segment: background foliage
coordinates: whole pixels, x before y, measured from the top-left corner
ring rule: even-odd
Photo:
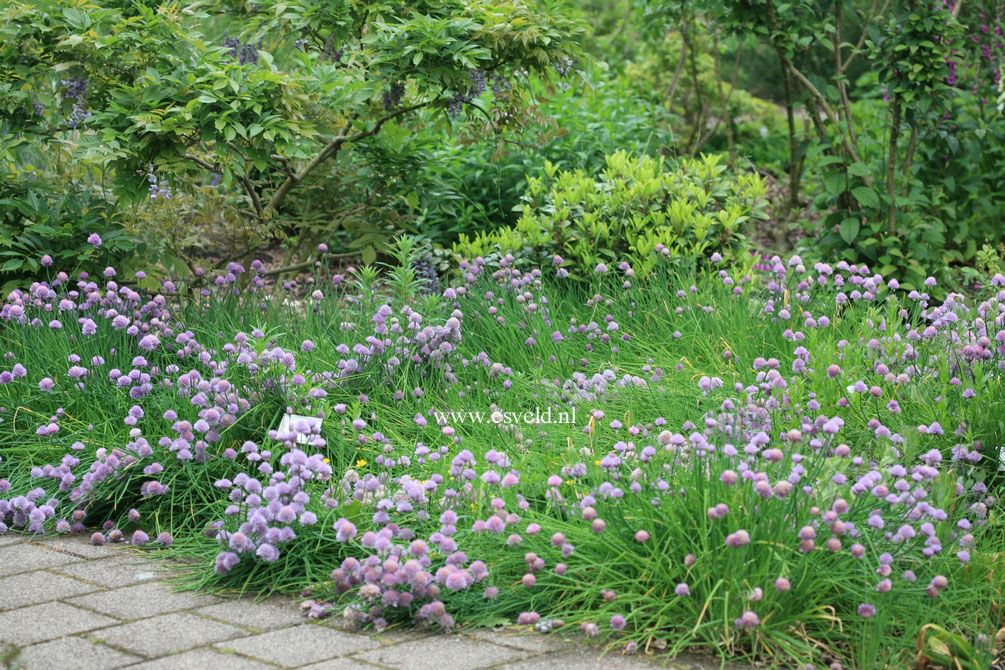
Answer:
[[[732,171],[755,171],[766,179],[767,217],[750,231],[752,246],[784,252],[796,243],[807,257],[862,262],[917,289],[927,266],[951,289],[973,286],[982,268],[1001,266],[1005,122],[1001,108],[1002,2],[894,1],[659,0],[382,2],[181,3],[98,0],[49,0],[5,4],[0,52],[0,126],[4,131],[0,273],[6,283],[37,274],[41,255],[69,257],[85,250],[66,244],[67,233],[101,231],[109,243],[82,261],[91,270],[140,252],[168,273],[248,259],[252,250],[266,245],[290,272],[302,270],[319,243],[335,254],[372,263],[401,231],[418,235],[442,259],[462,235],[470,240],[516,224],[531,180],[545,178],[545,164],[596,175],[615,152],[677,160],[718,152]]]

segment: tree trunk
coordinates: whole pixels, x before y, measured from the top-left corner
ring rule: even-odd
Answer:
[[[894,93],[891,100],[892,117],[887,162],[887,185],[888,205],[887,220],[888,232],[891,236],[896,234],[896,219],[897,209],[895,200],[896,196],[896,182],[895,178],[897,161],[897,146],[900,129],[901,106],[898,94]]]

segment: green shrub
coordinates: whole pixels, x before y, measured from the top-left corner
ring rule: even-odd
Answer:
[[[537,261],[547,261],[554,255],[560,256],[575,269],[582,271],[626,257],[638,273],[647,274],[657,260],[653,252],[662,244],[664,255],[693,257],[734,250],[742,237],[744,223],[753,217],[763,217],[765,185],[756,173],[728,173],[722,156],[712,155],[670,163],[661,158],[633,156],[621,151],[605,157],[606,168],[596,173],[560,170],[546,162],[544,178],[528,177],[528,187],[521,206],[521,217],[513,227],[469,238],[462,234],[454,252],[466,257],[485,256],[493,252],[512,253],[526,249]]]
[[[53,275],[51,268],[100,274],[107,266],[114,265],[122,272],[138,269],[137,263],[148,265],[147,249],[123,228],[119,214],[107,199],[73,183],[61,185],[38,179],[17,179],[0,178],[0,291],[4,296],[12,287],[24,285],[28,279]],[[102,241],[99,247],[85,241],[92,234],[97,234]]]
[[[677,142],[676,149],[680,152],[724,152],[728,151],[727,124],[731,124],[737,153],[750,160],[759,167],[780,174],[789,168],[784,109],[741,89],[723,75],[717,76],[712,49],[721,47],[703,30],[695,30],[690,38],[698,41],[699,52],[694,61],[697,83],[689,67],[681,67],[682,35],[678,32],[669,32],[635,61],[625,65],[625,78],[651,105],[662,109]],[[673,82],[679,67],[681,76],[675,89]]]
[[[450,245],[461,232],[469,236],[514,224],[519,215],[513,211],[521,202],[528,176],[541,177],[548,161],[564,170],[581,169],[591,173],[603,169],[606,156],[622,149],[630,153],[654,155],[672,148],[673,137],[666,110],[654,106],[649,96],[639,92],[636,82],[595,65],[579,73],[585,83],[583,87],[556,86],[538,77],[529,78],[523,90],[535,100],[518,123],[510,123],[503,134],[465,131],[455,133],[431,126],[419,135],[431,149],[424,152],[418,179],[423,219],[422,232],[436,242]],[[487,92],[480,104],[498,113],[499,100]]]
[[[14,1],[0,7],[0,164],[13,163],[15,175],[29,171],[10,147],[23,145],[42,155],[57,143],[65,144],[74,164],[99,167],[104,189],[121,207],[218,182],[228,209],[268,236],[297,245],[350,227],[365,262],[372,262],[394,232],[353,219],[358,208],[383,199],[383,188],[394,179],[370,161],[381,148],[370,141],[393,123],[406,123],[422,109],[453,117],[461,114],[490,83],[501,79],[517,90],[532,71],[562,74],[579,50],[582,22],[569,17],[563,2],[414,1],[330,2],[323,0],[264,1],[251,3],[196,4],[182,12],[170,3],[112,2],[67,3],[59,0]],[[319,185],[340,196],[337,213],[290,205],[287,196]],[[350,161],[365,171],[339,170]],[[511,106],[518,108],[524,97],[514,94]]]

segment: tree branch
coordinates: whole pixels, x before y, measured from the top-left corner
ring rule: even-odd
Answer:
[[[274,276],[306,269],[313,266],[315,262],[314,260],[310,260],[288,266],[271,269],[261,274],[268,277]],[[330,253],[326,256],[333,258],[354,258],[359,254],[351,253]]]
[[[900,133],[901,109],[901,102],[898,94],[894,91],[891,102],[891,111],[892,115],[887,160],[887,194],[888,198],[887,223],[888,234],[892,236],[896,234],[896,220],[897,208],[895,199],[896,195],[896,169],[898,138]]]
[[[214,172],[219,172],[217,165],[210,164],[210,163],[190,153],[186,153],[183,157],[199,166]]]
[[[836,2],[834,7],[835,15],[835,79],[844,111],[846,125],[853,145],[857,146],[857,139],[854,128],[851,105],[847,93],[847,89],[841,55],[841,4]],[[874,9],[876,1],[874,0]]]
[[[674,73],[669,89],[665,95],[666,101],[667,113],[672,112],[671,108],[674,96],[682,76],[684,63],[685,63],[687,50],[687,41],[682,36],[681,53],[677,64]]]
[[[816,99],[820,107],[833,125],[838,128],[839,120],[833,109],[820,92],[787,58],[789,71],[805,90]],[[857,152],[850,142],[848,136],[842,133],[842,145],[850,158],[855,162],[862,162]]]
[[[876,9],[879,0],[874,0],[872,8],[868,19],[862,23],[862,31],[853,51],[850,54],[847,60],[845,60],[842,66],[842,70],[846,71],[854,60],[858,55],[863,45],[866,38],[867,32],[865,28],[873,22],[877,18],[885,14],[888,8],[890,0],[885,0],[883,6],[877,14]]]
[[[359,115],[355,115],[347,121],[341,133],[331,139],[325,147],[301,169],[287,178],[270,198],[263,210],[264,214],[277,210],[280,203],[291,190],[302,181],[321,164],[339,151],[344,144],[357,141],[377,134],[385,123],[403,115],[427,106],[439,99],[439,94],[436,98],[399,109],[379,119],[369,130],[351,135],[345,134]]]
[[[249,196],[255,209],[256,216],[260,221],[265,219],[265,212],[262,207],[260,200],[250,180],[247,176],[242,174],[240,177],[244,190]]]

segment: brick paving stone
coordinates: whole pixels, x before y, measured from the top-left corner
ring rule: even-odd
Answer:
[[[36,571],[0,578],[0,610],[7,610],[88,593],[100,587],[74,579],[45,571]]]
[[[334,630],[328,627],[309,623],[298,626],[234,640],[216,645],[222,648],[235,651],[240,654],[271,662],[284,667],[293,667],[346,655],[380,646],[380,643],[361,635],[355,635]]]
[[[467,632],[468,636],[484,641],[528,651],[541,653],[568,649],[570,642],[561,638],[556,634],[545,634],[526,631],[481,629]]]
[[[154,580],[165,575],[165,571],[159,569],[159,565],[146,562],[140,557],[129,555],[114,555],[107,558],[76,563],[55,567],[54,571],[82,580],[95,583],[105,587],[115,588]]]
[[[639,657],[626,657],[614,652],[603,656],[601,649],[585,651],[568,651],[559,653],[537,656],[531,659],[505,665],[506,670],[549,670],[553,668],[560,668],[564,670],[616,670],[655,669],[655,665]],[[665,670],[677,670],[676,666],[664,666]]]
[[[356,655],[361,660],[403,670],[442,670],[446,659],[449,659],[448,667],[452,670],[474,670],[478,668],[485,668],[527,658],[533,653],[496,645],[459,635],[439,635],[424,639],[386,647]]]
[[[231,654],[226,654],[212,648],[200,648],[165,656],[131,666],[129,670],[274,670],[276,666],[259,661]]]
[[[428,627],[422,629],[406,627],[404,628],[395,628],[378,633],[369,632],[370,637],[384,644],[397,644],[425,639],[439,634]],[[368,633],[365,629],[363,632]]]
[[[91,609],[123,620],[134,620],[219,602],[216,597],[177,592],[168,585],[158,582],[151,582],[98,592],[70,599],[67,602]]]
[[[377,666],[361,661],[357,660],[353,657],[343,657],[324,661],[306,666],[302,666],[296,670],[378,670],[381,666]],[[445,663],[447,668],[451,668],[449,662]]]
[[[662,657],[628,656],[560,638],[560,633],[542,635],[515,629],[495,630],[477,629],[446,636],[429,630],[404,627],[378,633],[357,627],[339,616],[320,622],[305,622],[295,600],[284,598],[229,600],[174,591],[165,581],[165,561],[151,561],[131,548],[93,547],[80,537],[41,538],[27,535],[0,536],[0,643],[22,645],[25,670],[84,670],[128,666],[140,670],[276,670],[279,666],[310,670],[373,670],[378,667],[408,670],[474,670],[479,667],[506,670],[652,670],[657,662],[668,670],[752,669],[688,655],[669,661]]]
[[[728,664],[723,666],[717,661],[684,655],[671,660],[664,657],[640,655],[626,656],[621,654],[619,650],[614,650],[605,654],[599,646],[583,646],[573,647],[568,643],[563,651],[536,656],[530,659],[514,663],[509,663],[498,666],[507,670],[551,670],[557,667],[566,670],[744,670],[738,666]],[[748,666],[746,670],[754,670]]]
[[[240,629],[224,624],[211,621],[186,612],[177,612],[129,623],[105,629],[89,637],[123,650],[149,658],[154,658],[237,637],[246,633]]]
[[[0,576],[33,571],[81,561],[82,559],[73,555],[59,552],[28,543],[16,543],[0,547]]]
[[[304,623],[305,619],[294,601],[288,598],[275,597],[259,602],[248,599],[241,600],[235,599],[229,600],[195,610],[196,613],[230,624],[248,628],[263,632]]]
[[[0,641],[20,646],[24,646],[61,637],[118,624],[114,619],[63,603],[51,602],[0,613]]]
[[[27,542],[30,540],[30,536],[10,532],[5,535],[0,535],[0,547]]]
[[[124,653],[103,645],[97,644],[78,637],[64,637],[59,639],[23,648],[18,661],[25,670],[109,670],[132,664],[142,659],[136,656]]]
[[[37,537],[32,540],[34,544],[55,550],[75,555],[84,558],[102,558],[122,554],[134,553],[125,545],[91,545],[89,538],[82,535],[69,535],[67,536],[55,536]]]

